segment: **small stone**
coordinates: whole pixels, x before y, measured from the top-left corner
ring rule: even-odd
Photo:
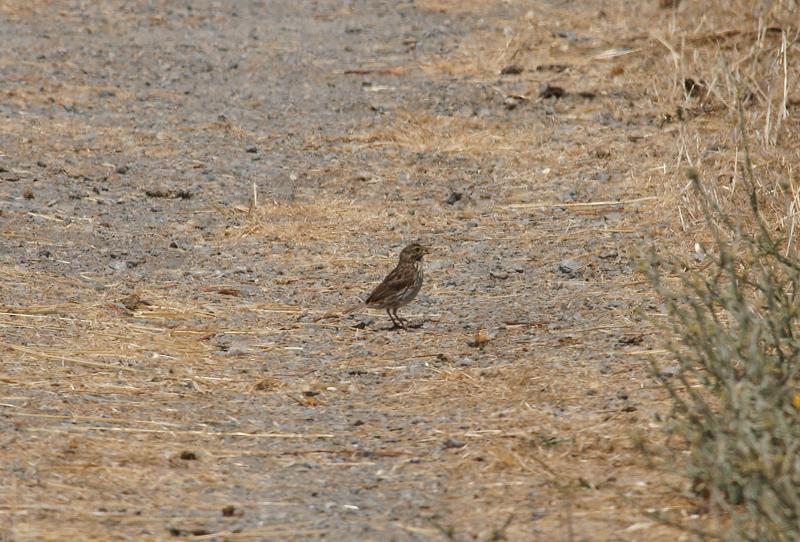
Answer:
[[[226,355],[230,357],[244,356],[252,353],[252,349],[249,344],[243,341],[235,341],[228,345]]]
[[[568,30],[560,30],[555,33],[557,37],[565,39],[571,43],[577,42],[578,37],[575,31]]]
[[[452,438],[448,438],[443,444],[444,449],[459,449],[465,447],[466,443],[460,440]]]
[[[192,451],[185,450],[180,453],[179,458],[182,460],[190,461],[191,460],[197,460],[198,458],[197,454],[196,453]]]
[[[364,329],[374,324],[375,320],[374,318],[367,316],[360,318],[360,321],[353,325],[352,328],[357,329]]]
[[[562,202],[573,202],[577,200],[578,196],[577,190],[573,189],[562,194],[561,199]]]
[[[609,173],[605,171],[598,171],[592,178],[592,179],[600,182],[605,182],[609,181],[610,177]]]
[[[562,273],[567,274],[573,274],[577,272],[582,267],[580,263],[574,260],[570,259],[566,259],[561,261],[558,268]]]
[[[667,367],[661,368],[658,373],[659,378],[672,378],[680,373],[680,366],[676,364],[677,365],[672,365]]]
[[[126,174],[129,170],[129,166],[125,165],[120,165],[116,167],[116,173],[122,175]]]
[[[248,153],[252,153],[253,154],[258,153],[258,148],[255,146],[250,146],[246,148],[246,152]]]
[[[595,120],[601,125],[610,127],[615,128],[620,128],[623,126],[621,122],[613,116],[612,112],[606,111],[602,111],[604,112],[599,112],[594,115]]]
[[[500,280],[504,280],[508,278],[509,276],[507,272],[499,270],[491,270],[489,275],[493,278]]]
[[[451,205],[452,205],[459,201],[463,198],[463,193],[453,191],[455,192],[451,192],[451,193],[445,201],[446,204]]]

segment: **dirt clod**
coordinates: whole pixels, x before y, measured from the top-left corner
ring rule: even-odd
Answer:
[[[524,69],[521,65],[511,64],[502,68],[500,72],[501,75],[518,75],[523,73]]]
[[[148,197],[155,198],[177,199],[181,199],[185,200],[190,199],[195,195],[192,192],[184,189],[167,189],[155,188],[153,189],[146,189],[145,193]]]
[[[543,99],[554,98],[558,99],[562,98],[566,95],[566,91],[561,87],[548,84],[544,84],[539,90],[539,97]]]
[[[121,299],[120,302],[125,308],[131,311],[135,311],[143,307],[151,306],[152,304],[148,301],[142,298],[137,294],[132,294]]]
[[[222,517],[240,517],[244,515],[244,511],[240,509],[233,505],[227,505],[221,509]]]

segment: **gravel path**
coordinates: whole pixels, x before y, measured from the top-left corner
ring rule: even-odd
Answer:
[[[505,2],[155,1],[144,2],[4,2],[0,9],[0,78],[0,282],[0,470],[11,474],[0,485],[0,540],[676,540],[675,533],[644,518],[642,509],[684,505],[662,475],[651,471],[632,437],[651,439],[659,397],[640,354],[654,342],[636,310],[648,307],[649,293],[634,269],[635,248],[652,222],[653,176],[642,173],[673,153],[646,91],[648,65],[637,57],[629,80],[611,73],[627,61],[585,61],[613,46],[609,32],[634,34],[623,2]],[[402,313],[421,326],[409,332],[388,331],[389,319],[379,311],[330,316],[366,295],[394,264],[401,247],[415,238],[432,247],[423,293]],[[640,16],[662,18],[654,3]]]

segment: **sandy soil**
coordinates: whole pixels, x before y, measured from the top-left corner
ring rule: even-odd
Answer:
[[[634,263],[640,242],[664,230],[656,197],[673,175],[676,129],[665,112],[674,111],[667,51],[647,34],[684,16],[652,2],[594,1],[562,2],[359,1],[121,2],[11,0],[0,4],[0,239],[0,540],[377,540],[676,540],[684,535],[647,517],[654,508],[689,517],[697,511],[681,480],[653,467],[641,448],[662,446],[663,396],[648,371],[645,353],[659,344],[640,314],[657,309]],[[365,296],[394,264],[401,246],[416,238],[432,247],[423,294],[401,313],[421,326],[409,332],[391,331],[384,313],[364,311],[339,318],[329,315]]]

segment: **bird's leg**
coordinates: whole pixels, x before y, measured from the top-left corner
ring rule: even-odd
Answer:
[[[391,309],[388,309],[387,307],[386,311],[390,318],[393,324],[393,326],[394,328],[401,327],[395,319],[395,318],[392,314]]]
[[[394,312],[394,316],[399,324],[403,329],[407,329],[405,322],[405,320],[398,316],[397,309],[396,307],[393,312]]]

